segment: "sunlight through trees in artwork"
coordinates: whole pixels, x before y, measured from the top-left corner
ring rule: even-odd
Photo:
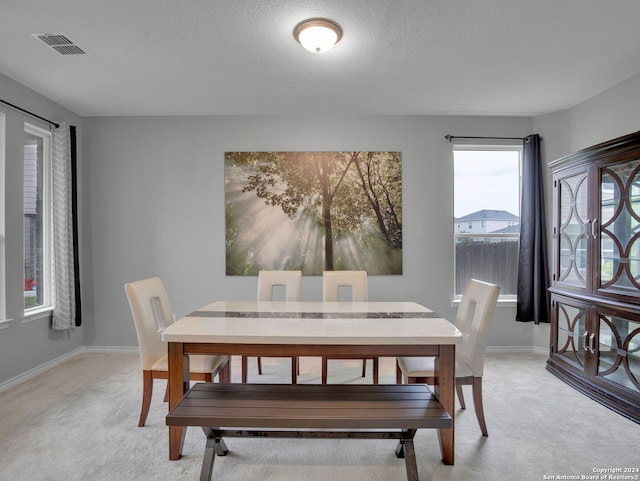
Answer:
[[[369,274],[402,274],[402,199],[401,156],[399,152],[226,152],[225,158],[226,229],[227,275],[254,275],[261,269],[300,269],[306,274],[319,274],[324,270],[367,270]]]

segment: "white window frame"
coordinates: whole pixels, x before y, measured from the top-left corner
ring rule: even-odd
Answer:
[[[516,144],[511,142],[501,143],[488,142],[486,143],[454,143],[452,146],[452,162],[455,162],[455,151],[465,150],[466,151],[518,151],[519,155],[518,178],[518,201],[521,206],[522,187],[523,149],[522,143]],[[471,239],[486,238],[515,238],[519,240],[520,234],[512,234],[504,233],[500,234],[492,233],[482,233],[478,232],[472,233],[462,233],[456,232],[453,228],[453,247],[454,251],[453,255],[454,259],[453,272],[453,292],[454,294],[452,303],[455,304],[461,300],[463,294],[456,294],[456,274],[457,270],[456,247],[457,240],[467,238]],[[500,303],[508,304],[517,302],[517,294],[500,294],[499,299]],[[518,215],[522,215],[519,210]]]
[[[52,225],[52,186],[51,182],[52,174],[52,137],[51,132],[31,124],[25,122],[24,127],[25,134],[30,134],[43,138],[43,176],[42,180],[43,198],[42,214],[43,222],[43,243],[42,276],[45,281],[42,292],[43,300],[42,304],[34,307],[23,310],[23,321],[27,321],[39,318],[46,314],[48,315],[53,309],[54,304],[53,293],[52,260],[52,248],[51,243],[52,235],[51,231]],[[23,264],[24,262],[24,251],[23,253]]]

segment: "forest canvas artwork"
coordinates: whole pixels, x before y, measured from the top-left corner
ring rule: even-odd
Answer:
[[[366,270],[369,275],[402,275],[402,177],[400,152],[345,151],[341,152],[225,152],[226,275],[256,275],[261,270],[301,270],[304,275],[321,275],[324,270]]]

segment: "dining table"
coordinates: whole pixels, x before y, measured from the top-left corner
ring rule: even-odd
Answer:
[[[328,302],[304,301],[297,302],[263,301],[217,301],[202,307],[177,320],[163,330],[161,336],[168,344],[168,366],[169,410],[175,407],[189,389],[189,354],[208,354],[236,356],[323,356],[376,357],[431,356],[435,357],[435,380],[432,390],[452,419],[451,428],[438,429],[440,449],[443,463],[449,465],[454,464],[455,439],[455,346],[461,342],[462,334],[453,324],[430,309],[415,302],[406,301]],[[181,457],[187,427],[169,426],[169,458],[175,461]]]

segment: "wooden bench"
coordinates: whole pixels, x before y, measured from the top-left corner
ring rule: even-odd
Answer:
[[[413,439],[418,428],[452,428],[452,419],[426,385],[333,385],[227,384],[197,383],[165,418],[167,426],[200,426],[205,432],[207,439],[201,472],[200,481],[210,481],[216,454],[225,456],[228,451],[222,437],[361,438],[398,439],[396,455],[405,458],[408,481],[419,481]]]

